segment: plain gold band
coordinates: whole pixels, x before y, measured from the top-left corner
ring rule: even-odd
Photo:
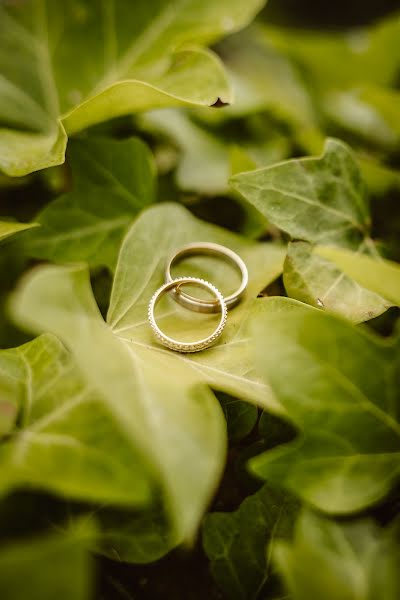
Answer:
[[[167,283],[172,281],[171,268],[178,262],[186,257],[198,255],[204,255],[215,256],[223,259],[230,263],[239,273],[241,277],[241,283],[239,287],[236,291],[225,298],[226,307],[232,308],[242,299],[248,284],[248,273],[247,268],[244,262],[237,254],[227,247],[215,243],[207,242],[199,242],[186,245],[181,248],[172,255],[167,262],[165,272],[165,280]],[[218,300],[204,300],[183,292],[178,286],[174,292],[173,297],[176,301],[185,307],[195,312],[210,313],[219,312],[221,309]]]

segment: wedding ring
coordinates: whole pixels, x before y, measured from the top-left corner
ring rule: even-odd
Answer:
[[[167,282],[160,287],[151,298],[148,309],[148,318],[153,331],[160,343],[169,348],[176,351],[185,353],[201,351],[210,346],[218,339],[224,329],[227,317],[227,307],[223,296],[215,286],[205,280],[194,277],[181,277]],[[195,285],[209,291],[216,299],[216,303],[219,308],[221,315],[219,322],[215,330],[208,336],[200,340],[192,342],[181,342],[170,337],[163,333],[157,324],[155,317],[155,307],[163,295],[169,291],[188,284]]]
[[[226,307],[231,308],[237,304],[244,295],[248,282],[248,273],[246,265],[238,255],[227,247],[215,243],[207,242],[190,243],[184,246],[173,254],[167,262],[165,272],[165,282],[172,282],[171,270],[174,265],[185,257],[200,255],[216,256],[224,259],[232,265],[239,273],[241,277],[241,282],[239,288],[234,292],[225,298]],[[180,287],[175,287],[173,298],[183,306],[193,311],[205,313],[212,313],[221,311],[219,300],[204,300],[181,291]]]

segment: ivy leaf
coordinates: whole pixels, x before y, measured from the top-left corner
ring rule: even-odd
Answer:
[[[293,238],[304,242],[329,244],[376,256],[377,252],[369,236],[370,226],[370,214],[363,181],[356,161],[348,147],[339,141],[328,139],[323,155],[319,158],[293,159],[271,167],[237,175],[231,179],[233,186],[273,224],[289,234]],[[390,306],[387,301],[363,289],[355,282],[350,280],[337,269],[327,268],[325,259],[313,257],[311,247],[304,244],[291,246],[284,270],[284,281],[287,292],[296,299],[304,300],[315,306],[324,306],[328,311],[337,313],[354,321],[372,318],[384,312]]]
[[[14,489],[24,487],[46,490],[68,498],[89,502],[105,503],[124,507],[145,505],[151,498],[149,475],[137,451],[129,443],[115,417],[105,404],[102,398],[84,379],[71,356],[57,339],[50,335],[44,335],[16,349],[0,351],[0,390],[7,392],[2,401],[2,413],[9,416],[7,431],[9,435],[0,446],[0,495],[8,494]],[[18,409],[19,415],[17,427],[12,429]]]
[[[120,141],[90,137],[82,140],[71,140],[69,147],[69,156],[73,177],[73,190],[50,203],[36,218],[42,228],[30,236],[26,249],[29,254],[37,258],[58,262],[74,262],[85,261],[92,267],[104,265],[114,269],[121,241],[133,219],[141,209],[152,203],[155,198],[155,170],[152,155],[147,146],[138,137]]]
[[[335,245],[356,249],[369,233],[370,217],[364,186],[357,164],[349,148],[338,140],[328,139],[322,156],[318,158],[310,158],[294,159],[269,167],[236,175],[231,178],[232,185],[271,222],[294,238],[316,243],[322,241],[328,241]]]
[[[99,532],[93,550],[115,561],[138,564],[144,564],[156,561],[176,546],[180,540],[171,533],[170,525],[162,509],[158,505],[147,510],[135,511],[126,511],[119,509],[102,508],[94,513],[99,526]]]
[[[398,306],[400,305],[400,264],[383,259],[377,260],[367,256],[362,256],[347,250],[335,248],[318,246],[315,251],[318,255],[322,256],[335,264],[345,273],[350,277],[357,281],[366,288],[382,295]]]
[[[92,590],[92,573],[91,562],[87,548],[95,535],[94,525],[89,521],[81,519],[69,526],[68,530],[62,533],[55,533],[45,536],[7,545],[0,549],[0,596],[9,600],[20,600],[26,596],[28,591],[30,600],[53,600],[57,598],[61,600],[90,600]]]
[[[203,547],[210,561],[211,574],[228,599],[235,600],[254,600],[273,587],[270,561],[265,552],[266,545],[273,542],[275,537],[284,538],[290,535],[298,507],[297,503],[287,494],[265,485],[258,492],[246,498],[236,511],[229,513],[215,512],[206,516],[203,528]]]
[[[0,221],[0,240],[4,239],[17,233],[23,231],[39,226],[37,223],[20,223],[4,221]]]
[[[326,309],[331,312],[344,316],[354,323],[366,321],[382,313],[390,307],[391,303],[379,295],[362,286],[360,279],[356,277],[346,276],[341,268],[329,262],[323,257],[313,252],[313,245],[301,241],[289,243],[284,268],[284,284],[288,295],[313,306]],[[380,259],[370,258],[357,252],[351,253],[355,256],[365,258],[375,264],[380,263]],[[344,251],[335,247],[334,251]]]
[[[225,457],[226,425],[218,403],[206,384],[275,408],[279,406],[254,372],[246,318],[252,311],[254,296],[281,271],[282,250],[269,244],[252,244],[214,226],[200,223],[180,206],[164,204],[145,211],[134,224],[122,244],[113,286],[107,324],[102,320],[90,289],[87,270],[82,267],[42,267],[31,274],[14,298],[13,311],[16,319],[30,329],[50,331],[57,335],[73,352],[89,386],[100,394],[134,445],[141,450],[157,475],[164,494],[167,510],[179,535],[187,539],[193,535],[205,507],[219,480]],[[223,344],[188,358],[168,350],[156,344],[147,321],[147,306],[151,296],[164,279],[164,262],[172,251],[183,244],[198,240],[207,240],[222,243],[238,251],[247,263],[251,281],[247,299],[233,313]],[[204,330],[216,317],[189,313],[170,299],[168,306],[158,318],[161,327],[176,326],[180,318],[180,332],[195,336],[204,335]],[[207,268],[200,273],[216,283],[225,293],[236,281],[222,261],[214,261],[213,269],[205,258]],[[191,271],[186,263],[185,272]]]
[[[304,512],[296,524],[293,542],[279,541],[275,544],[274,559],[284,577],[290,596],[294,600],[308,600],[322,597],[327,600],[371,600],[378,597],[387,600],[396,600],[400,593],[400,582],[398,574],[398,566],[400,558],[399,529],[398,523],[383,529],[378,528],[372,521],[357,521],[347,524],[339,524],[310,512]]]
[[[227,421],[228,437],[230,441],[239,441],[248,435],[252,430],[256,424],[258,419],[258,412],[257,407],[247,402],[241,401],[226,394],[220,393],[218,396]]]
[[[153,108],[184,105],[212,105],[219,99],[223,102],[230,102],[230,91],[222,65],[214,54],[195,45],[213,43],[221,37],[246,25],[263,5],[263,0],[251,0],[245,4],[240,0],[215,2],[207,0],[200,5],[194,0],[183,2],[152,0],[136,11],[133,20],[131,6],[120,0],[97,7],[85,0],[79,4],[58,5],[40,0],[29,0],[25,3],[0,8],[0,56],[2,76],[2,92],[0,98],[1,129],[0,168],[10,175],[21,175],[63,162],[67,136],[96,123],[121,115]]]
[[[265,313],[254,322],[256,347],[259,367],[285,409],[290,420],[300,431],[296,440],[269,451],[253,459],[250,464],[253,471],[265,479],[285,486],[307,502],[328,513],[343,514],[361,510],[381,499],[391,488],[400,475],[400,432],[397,384],[400,362],[398,339],[388,342],[333,316],[286,298],[265,299]],[[266,352],[266,339],[274,351]]]

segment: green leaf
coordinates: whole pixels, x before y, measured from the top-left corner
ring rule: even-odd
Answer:
[[[307,600],[319,598],[326,600],[371,600],[378,598],[385,600],[396,600],[400,593],[400,580],[398,572],[398,566],[400,558],[399,529],[398,523],[380,530],[372,521],[357,521],[346,524],[339,524],[309,512],[304,512],[296,525],[293,543],[285,541],[277,541],[274,551],[274,559],[285,580],[290,596],[294,600]]]
[[[381,314],[390,307],[391,303],[376,293],[370,291],[363,286],[359,278],[345,275],[340,265],[336,266],[313,252],[313,246],[306,242],[290,242],[288,248],[288,252],[284,267],[284,285],[289,296],[311,305],[345,317],[351,321],[357,323],[371,319]],[[375,265],[379,260],[364,256]],[[356,257],[365,258],[359,252],[352,254]],[[333,251],[345,252],[347,251],[333,248]]]
[[[400,362],[398,341],[382,340],[335,317],[289,299],[273,298],[264,300],[265,313],[253,322],[259,368],[286,410],[289,419],[300,431],[295,441],[273,449],[253,459],[250,464],[253,471],[265,479],[285,486],[307,502],[328,513],[343,514],[361,510],[381,499],[393,486],[400,474],[400,432],[397,384]],[[272,347],[274,352],[266,351]]]
[[[9,600],[20,600],[28,596],[32,600],[89,600],[92,596],[92,566],[87,548],[95,533],[93,525],[90,521],[82,519],[69,526],[68,530],[41,537],[31,539],[2,547],[0,551],[0,594],[2,598]]]
[[[56,338],[50,335],[45,335],[16,349],[0,351],[0,391],[8,393],[3,396],[2,413],[9,416],[8,437],[0,446],[0,495],[8,494],[14,489],[24,487],[50,491],[64,497],[90,502],[107,503],[124,507],[145,505],[150,499],[149,476],[136,450],[131,446],[116,418],[105,404],[103,399],[86,381],[70,355]],[[12,431],[17,409],[19,413],[17,427]]]
[[[218,100],[230,102],[230,89],[221,63],[216,55],[196,45],[207,45],[247,24],[264,4],[264,0],[250,0],[245,4],[239,0],[205,1],[200,4],[196,1],[152,0],[135,9],[133,19],[131,5],[121,0],[97,6],[87,0],[77,4],[59,4],[43,0],[29,0],[21,5],[0,8],[0,57],[2,76],[0,103],[1,124],[0,168],[10,175],[21,175],[63,162],[68,133],[74,133],[98,122],[129,113],[168,106],[193,105],[212,105]]]
[[[323,155],[319,158],[293,159],[271,167],[237,175],[231,178],[232,185],[273,224],[289,234],[292,238],[311,243],[327,243],[340,247],[349,248],[359,253],[378,255],[370,236],[370,215],[364,184],[356,161],[348,147],[339,141],[328,138]],[[356,283],[345,277],[338,269],[330,267],[325,260],[315,257],[309,244],[301,243],[290,246],[284,270],[284,281],[287,292],[296,299],[305,301],[315,306],[320,306],[356,322],[374,317],[385,311],[390,304],[382,298],[363,289]]]
[[[282,262],[282,249],[268,244],[251,244],[212,225],[202,224],[179,206],[164,204],[145,211],[133,225],[122,245],[116,270],[107,323],[102,320],[90,289],[87,270],[82,267],[42,267],[31,274],[14,298],[13,313],[18,321],[31,329],[54,332],[73,352],[89,386],[98,392],[135,446],[139,448],[157,474],[164,493],[167,509],[180,536],[186,538],[191,537],[218,482],[225,459],[226,426],[218,403],[206,384],[241,397],[247,398],[278,410],[279,406],[255,374],[246,320],[253,309],[253,299],[262,288],[280,273]],[[147,321],[147,306],[151,296],[164,279],[164,262],[172,251],[184,243],[208,240],[224,244],[238,251],[247,263],[251,281],[246,301],[233,311],[223,344],[192,356],[179,355],[160,346],[155,342]],[[189,313],[172,300],[158,317],[159,325],[179,327],[176,335],[204,336],[204,328],[214,323],[216,317]],[[195,271],[185,265],[185,272],[199,273],[199,265],[206,264],[201,276],[213,280],[225,292],[236,284],[234,276],[222,261],[202,259]]]
[[[114,269],[121,241],[133,219],[141,209],[153,202],[155,198],[155,172],[152,155],[146,145],[136,137],[121,141],[89,137],[81,140],[71,140],[68,151],[73,175],[73,190],[63,195],[45,207],[36,220],[41,224],[41,228],[29,237],[26,251],[34,257],[57,262],[74,262],[85,261],[92,267],[104,265]]]
[[[286,494],[264,485],[261,490],[245,499],[236,511],[229,513],[215,512],[206,516],[203,528],[203,546],[209,560],[212,575],[219,587],[230,600],[254,600],[271,587],[271,572],[270,557],[265,554],[265,545],[272,543],[276,537],[284,538],[290,535],[298,507],[296,502]]]
[[[236,175],[231,178],[231,185],[240,193],[271,222],[294,238],[316,243],[329,240],[333,244],[352,248],[358,246],[369,233],[370,223],[370,216],[363,182],[356,162],[348,147],[343,143],[333,139],[328,139],[322,157],[294,159],[269,167]]]
[[[345,273],[364,287],[388,299],[396,305],[400,305],[400,265],[392,261],[381,259],[377,260],[367,256],[363,256],[347,250],[330,247],[316,246],[315,253],[327,259],[335,264]]]
[[[171,535],[170,526],[162,510],[158,506],[146,511],[130,511],[103,509],[97,510],[95,514],[99,527],[99,534],[93,550],[115,561],[139,564],[144,564],[156,561],[177,545],[181,539]]]
[[[218,396],[227,421],[228,435],[230,441],[239,441],[248,435],[252,430],[256,424],[258,417],[258,412],[257,407],[246,402],[241,401],[226,394],[219,394]]]
[[[19,361],[14,350],[8,351],[0,351],[0,438],[10,432],[13,428],[15,424],[19,408],[18,395],[20,392],[20,382],[19,378],[20,374]]]
[[[180,148],[181,156],[176,173],[176,180],[181,189],[189,191],[197,191],[208,195],[225,193],[227,189],[227,182],[229,175],[229,163],[228,148],[215,136],[191,120],[189,116],[177,110],[171,109],[167,110],[153,111],[141,118],[141,123],[146,129],[167,135]],[[206,171],[208,177],[203,177]]]
[[[39,226],[37,223],[20,223],[4,221],[0,221],[0,240],[4,239],[17,233],[23,231]]]

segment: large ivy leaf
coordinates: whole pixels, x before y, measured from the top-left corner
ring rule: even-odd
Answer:
[[[0,103],[1,130],[0,169],[11,175],[20,175],[63,162],[67,135],[109,118],[141,110],[189,104],[206,105],[230,101],[230,91],[222,65],[214,54],[195,45],[209,44],[247,24],[264,4],[264,0],[251,0],[244,4],[239,0],[205,1],[200,3],[196,0],[152,0],[134,8],[134,18],[130,2],[119,0],[99,6],[91,0],[75,3],[58,3],[53,0],[30,0],[24,3],[0,8],[0,61],[2,73]]]
[[[206,516],[203,528],[203,547],[210,561],[211,572],[218,585],[230,600],[254,600],[273,587],[271,573],[270,556],[266,556],[265,549],[267,544],[272,543],[276,537],[284,538],[290,534],[297,511],[297,503],[289,496],[264,484],[261,490],[245,499],[236,511],[229,513],[215,512]]]
[[[293,297],[342,315],[354,321],[366,320],[384,312],[390,304],[386,300],[364,289],[335,268],[326,268],[328,262],[312,254],[311,247],[304,242],[329,244],[376,256],[377,252],[370,237],[370,215],[364,186],[357,163],[346,145],[330,138],[326,144],[323,155],[319,158],[294,159],[271,167],[237,175],[231,179],[232,184],[246,199],[275,225],[287,233],[295,240],[303,240],[302,244],[291,244],[284,270],[284,281],[287,292]]]
[[[116,419],[99,394],[85,380],[71,356],[57,339],[49,335],[45,335],[18,348],[0,351],[0,389],[2,393],[1,409],[3,432],[8,432],[8,437],[0,446],[0,495],[21,487],[48,490],[61,496],[89,502],[105,503],[125,507],[145,505],[151,499],[149,477],[137,452],[128,441]],[[16,428],[12,430],[18,409],[19,414]],[[5,417],[8,417],[8,428],[4,431]]]
[[[87,549],[95,534],[93,525],[88,519],[82,519],[70,525],[66,531],[13,543],[2,547],[0,551],[0,594],[2,598],[9,600],[21,600],[29,595],[30,600],[89,600],[92,596],[92,567],[89,553]]]
[[[380,339],[333,316],[286,298],[265,299],[265,312],[255,323],[257,361],[262,372],[286,410],[290,420],[301,432],[295,441],[267,452],[251,460],[252,469],[263,478],[283,485],[314,506],[329,513],[348,513],[360,510],[379,500],[390,490],[400,473],[400,439],[398,381],[400,361],[398,340],[390,342]],[[273,352],[266,351],[266,343],[273,348]]]
[[[89,385],[100,393],[109,407],[117,416],[126,433],[157,472],[169,512],[180,534],[185,538],[193,535],[199,520],[219,479],[225,458],[226,426],[218,403],[206,384],[255,401],[278,410],[279,406],[254,372],[246,320],[252,309],[252,300],[263,287],[281,271],[282,249],[266,244],[252,244],[211,225],[202,224],[180,206],[164,204],[145,211],[133,225],[122,246],[116,270],[107,324],[101,318],[90,289],[87,270],[82,267],[42,267],[30,275],[14,299],[13,312],[19,322],[34,330],[53,332],[69,346],[76,358]],[[169,351],[155,343],[146,319],[148,301],[164,278],[164,263],[171,252],[185,243],[198,240],[208,240],[222,243],[239,251],[249,268],[251,282],[246,302],[233,311],[224,341],[216,347],[189,357]],[[171,301],[157,318],[162,327],[181,325],[176,335],[204,336],[204,328],[218,317],[193,314]],[[200,273],[216,283],[225,293],[237,282],[223,262],[213,261],[212,268],[205,258],[207,267]],[[186,265],[185,272],[195,272]]]
[[[392,261],[381,259],[377,261],[370,257],[359,255],[348,250],[341,249],[330,247],[316,247],[315,252],[320,255],[336,264],[342,271],[365,287],[376,292],[387,298],[396,305],[400,306],[400,265]]]
[[[305,511],[296,524],[294,542],[280,541],[275,544],[274,559],[284,577],[290,596],[294,600],[307,600],[319,598],[326,600],[372,600],[376,598],[387,600],[396,600],[400,593],[400,580],[398,570],[400,558],[399,527],[398,523],[380,530],[372,521],[358,521],[348,524],[339,524]]]
[[[82,140],[72,140],[68,150],[73,176],[73,190],[50,203],[37,217],[37,222],[41,224],[41,228],[30,236],[27,248],[27,252],[34,257],[59,262],[74,262],[85,261],[92,267],[105,264],[112,270],[115,266],[121,240],[136,214],[155,199],[155,171],[152,156],[146,145],[136,137],[121,141],[106,139],[87,138]]]
[[[4,221],[0,221],[0,240],[4,239],[13,235],[19,232],[27,230],[37,226],[37,223],[20,223]]]

